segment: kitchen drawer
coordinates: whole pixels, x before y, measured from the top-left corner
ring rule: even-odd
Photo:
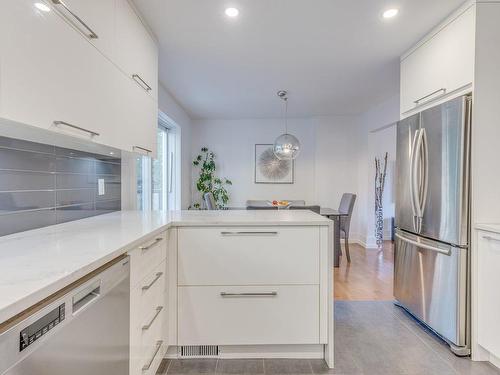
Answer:
[[[283,284],[319,284],[319,227],[267,227],[263,228],[249,227],[229,228],[181,228],[178,232],[178,285],[260,285]]]
[[[478,234],[478,240],[477,257],[478,261],[477,278],[478,282],[477,289],[477,320],[478,324],[477,333],[477,343],[497,357],[500,357],[500,324],[498,320],[500,313],[500,302],[499,293],[497,288],[500,283],[500,234],[481,231]]]
[[[149,315],[159,306],[164,306],[166,301],[165,294],[165,286],[166,274],[165,276],[166,264],[164,261],[154,269],[154,271],[141,280],[131,291],[131,327],[142,325]]]
[[[142,329],[142,326],[133,330],[131,336],[131,365],[132,373],[143,374],[149,372],[143,372],[144,365],[150,363],[152,358],[155,357],[149,370],[151,371],[155,365],[156,358],[158,355],[163,356],[160,349],[156,354],[156,345],[163,340],[162,335],[163,330],[162,327],[164,323],[164,309],[158,313],[157,318],[153,320],[155,314],[151,314],[151,316],[145,324],[152,322],[149,329]],[[155,373],[157,366],[152,373]]]
[[[309,285],[301,286],[237,286],[179,287],[178,294],[178,345],[237,345],[292,344],[319,344],[319,286]],[[250,293],[255,295],[223,296],[222,293]]]
[[[164,232],[147,241],[143,244],[130,252],[131,272],[131,286],[133,287],[156,267],[166,258],[166,247],[167,239],[166,232]]]

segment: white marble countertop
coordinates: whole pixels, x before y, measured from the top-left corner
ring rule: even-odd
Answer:
[[[140,244],[148,237],[165,230],[172,226],[227,226],[312,225],[316,226],[333,225],[330,220],[308,211],[291,211],[287,210],[265,211],[229,210],[231,211],[182,211],[160,212],[121,211],[71,222],[0,237],[0,323],[19,313],[122,254],[131,247]]]
[[[476,224],[475,228],[478,230],[482,230],[490,232],[492,232],[500,234],[500,224],[490,223],[486,224]]]

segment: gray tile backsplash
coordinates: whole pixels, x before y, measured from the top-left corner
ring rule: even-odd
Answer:
[[[91,153],[0,136],[0,236],[98,215],[121,209],[121,159],[110,156]],[[104,179],[105,191],[103,195],[98,195],[98,179]]]

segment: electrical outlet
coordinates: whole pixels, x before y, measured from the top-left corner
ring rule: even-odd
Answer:
[[[98,195],[105,195],[105,180],[103,179],[98,179]]]

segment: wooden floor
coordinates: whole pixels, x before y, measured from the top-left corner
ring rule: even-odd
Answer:
[[[392,242],[388,241],[384,243],[382,250],[372,249],[367,249],[355,244],[350,245],[351,264],[347,262],[344,252],[340,262],[340,267],[334,269],[334,292],[335,300],[356,301],[382,301],[393,300],[393,260],[394,252]]]

